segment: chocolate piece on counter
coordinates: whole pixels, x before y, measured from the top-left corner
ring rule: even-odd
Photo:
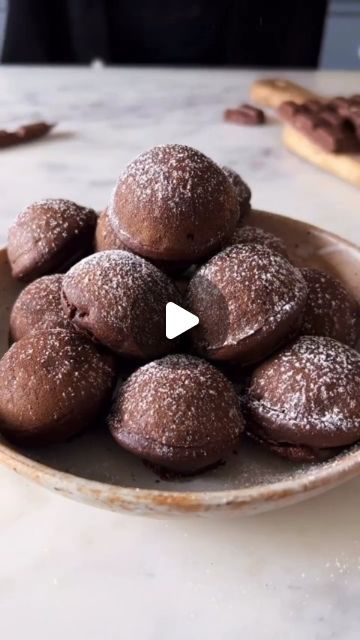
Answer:
[[[38,122],[33,124],[23,125],[14,131],[0,130],[0,148],[4,148],[31,141],[45,136],[52,130],[55,125],[44,122]]]
[[[242,117],[238,109],[234,108],[230,109],[226,109],[224,112],[224,120],[227,122],[238,124],[243,124]]]
[[[110,430],[114,438],[119,445],[157,467],[168,469],[181,474],[194,474],[214,466],[222,460],[239,445],[244,426],[239,400],[231,383],[218,369],[197,357],[181,354],[166,357],[152,362],[136,370],[120,388],[109,421]]]
[[[95,422],[100,415],[108,408],[116,378],[116,367],[114,358],[109,354],[98,350],[94,345],[71,331],[61,329],[40,330],[24,337],[13,345],[0,361],[0,430],[8,439],[24,445],[38,445],[65,441]]]
[[[15,145],[19,143],[19,140],[17,135],[15,132],[11,132],[6,130],[0,130],[0,148],[4,148],[9,147]]]
[[[265,123],[265,114],[263,110],[248,104],[243,104],[238,107],[246,121],[245,124],[261,124]]]
[[[229,109],[225,110],[224,115],[224,120],[230,122],[235,123],[241,125],[259,125],[265,123],[265,116],[264,111],[260,109],[247,104],[243,104],[238,107],[233,109]]]
[[[55,125],[44,122],[35,123],[19,127],[16,132],[19,138],[19,141],[25,142],[37,139],[42,137],[46,135],[49,131],[53,129]]]
[[[262,364],[254,372],[244,402],[248,431],[265,446],[284,457],[305,461],[326,458],[337,453],[340,448],[350,445],[360,439],[360,396],[358,392],[360,384],[360,355],[355,350],[328,337],[304,336]]]

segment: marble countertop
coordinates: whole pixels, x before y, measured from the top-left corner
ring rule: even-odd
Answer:
[[[155,520],[110,513],[76,503],[32,485],[4,468],[0,468],[0,635],[7,640],[38,640],[138,638],[142,640],[225,639],[353,640],[360,636],[360,478],[323,496],[291,508],[246,519],[218,520],[183,519]],[[0,67],[0,128],[42,118],[60,123],[52,136],[36,143],[0,152],[0,243],[4,245],[8,226],[23,206],[40,197],[67,197],[100,209],[106,203],[115,180],[128,159],[155,143],[180,142],[197,147],[215,159],[238,170],[252,187],[254,205],[315,223],[360,243],[360,191],[310,166],[280,147],[280,128],[274,121],[264,128],[242,128],[222,123],[222,109],[246,100],[251,81],[262,73],[226,70],[10,68]],[[359,85],[360,73],[311,72],[285,75],[322,94],[351,94]]]

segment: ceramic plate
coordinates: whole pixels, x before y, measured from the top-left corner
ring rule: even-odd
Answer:
[[[360,473],[360,445],[353,446],[329,462],[306,465],[294,464],[280,459],[253,444],[248,442],[222,466],[215,470],[191,479],[173,482],[159,480],[141,461],[116,446],[102,425],[97,425],[82,435],[64,444],[42,449],[21,450],[0,439],[0,461],[20,474],[48,488],[75,499],[109,509],[151,515],[200,514],[218,514],[223,516],[227,513],[250,514],[291,504],[329,489]],[[278,215],[257,211],[252,216],[251,224],[275,233],[285,240],[292,258],[297,264],[321,267],[336,275],[360,301],[360,249],[346,241],[318,228]],[[6,351],[8,344],[8,322],[10,309],[21,287],[11,279],[5,249],[0,254],[0,354]]]

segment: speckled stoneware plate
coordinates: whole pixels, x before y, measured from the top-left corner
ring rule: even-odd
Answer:
[[[239,452],[217,469],[194,478],[175,482],[161,481],[137,459],[116,446],[102,424],[98,425],[64,445],[34,450],[21,450],[0,439],[0,461],[20,474],[48,488],[81,501],[109,509],[149,515],[216,514],[223,516],[227,513],[250,514],[283,506],[308,498],[336,486],[360,473],[360,445],[353,446],[328,462],[309,465],[298,465],[280,459],[249,442],[245,442]],[[251,224],[273,232],[284,239],[294,262],[323,268],[335,274],[360,301],[360,249],[346,241],[318,228],[278,215],[257,211],[253,214]],[[9,311],[21,287],[11,279],[5,249],[0,254],[0,354],[7,350]]]

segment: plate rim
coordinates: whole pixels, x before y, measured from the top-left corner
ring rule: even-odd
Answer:
[[[126,487],[90,479],[51,467],[28,457],[14,448],[4,440],[0,439],[0,463],[21,475],[41,485],[67,496],[99,506],[114,510],[147,512],[188,513],[195,515],[202,512],[224,510],[254,512],[277,507],[286,504],[318,494],[359,475],[360,471],[360,446],[355,445],[340,457],[316,469],[310,466],[311,473],[266,484],[242,488],[198,491],[176,491],[157,489],[146,489],[135,487]],[[325,234],[329,239],[340,242],[360,256],[360,247],[336,234],[309,223],[280,214],[254,208],[254,212],[289,221],[311,232]],[[6,246],[0,250],[0,259],[6,255]]]

